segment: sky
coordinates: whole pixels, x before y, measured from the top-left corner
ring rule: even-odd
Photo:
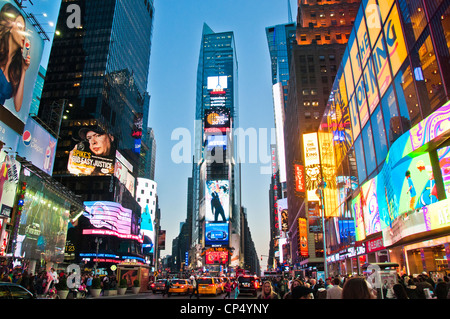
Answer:
[[[194,137],[194,127],[196,96],[196,78],[203,24],[206,23],[215,33],[234,31],[238,70],[238,95],[240,127],[245,130],[253,128],[261,132],[257,143],[266,141],[266,145],[258,148],[257,163],[250,163],[249,150],[247,146],[241,169],[241,192],[242,204],[247,210],[247,218],[254,243],[259,256],[264,255],[261,262],[262,270],[266,269],[270,238],[269,215],[269,199],[270,175],[260,172],[271,164],[267,160],[270,154],[271,130],[274,126],[271,74],[271,63],[265,31],[266,27],[288,23],[288,7],[287,0],[154,0],[155,12],[149,73],[148,89],[151,99],[148,125],[154,129],[157,147],[155,179],[158,184],[158,195],[161,212],[161,228],[166,231],[166,248],[160,256],[171,255],[172,241],[180,232],[180,223],[185,221],[187,214],[187,184],[192,171],[192,163],[175,163],[171,156],[173,148],[180,142],[177,137],[172,138],[172,133],[180,128],[185,129]],[[25,10],[38,14],[47,13],[47,17],[36,15],[52,40],[55,30],[49,22],[56,24],[60,2],[55,0],[39,0]],[[46,67],[52,42],[47,42],[41,64]],[[296,1],[290,1],[294,20],[296,19]]]

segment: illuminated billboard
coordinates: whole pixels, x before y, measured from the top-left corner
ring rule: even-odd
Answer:
[[[88,219],[92,228],[105,229],[122,234],[131,234],[131,230],[132,210],[123,207],[119,203],[103,201],[89,201],[84,202],[85,210],[82,215]]]
[[[294,172],[295,188],[295,192],[298,193],[303,194],[305,191],[305,181],[304,170],[304,166],[300,164],[294,164]]]
[[[317,189],[321,180],[320,163],[319,146],[318,142],[317,133],[309,133],[307,134],[303,134],[303,147],[304,151],[305,173],[305,178],[307,194],[307,201],[320,201],[316,194]]]
[[[0,0],[0,42],[4,44],[0,48],[1,71],[0,72],[0,108],[2,108],[2,121],[15,130],[18,134],[22,133],[24,125],[28,119],[35,84],[38,74],[42,56],[44,44],[43,40],[33,26],[27,19],[27,14],[17,7],[14,1],[4,0]]]
[[[282,198],[284,199],[278,199],[277,202],[278,220],[280,221],[279,225],[280,229],[280,237],[283,238],[287,238],[287,233],[289,229],[288,222],[288,205],[287,198]]]
[[[54,160],[56,151],[57,139],[49,133],[32,118],[28,118],[20,141],[17,150],[20,156],[25,158],[39,168],[49,175],[52,175]]]
[[[207,151],[212,151],[214,148],[219,147],[225,150],[227,146],[227,135],[217,134],[213,134],[215,135],[209,135],[205,138],[207,138],[206,143],[206,147]]]
[[[368,236],[375,233],[381,231],[380,219],[379,212],[378,195],[382,197],[383,192],[377,193],[377,185],[378,179],[374,178],[362,185],[360,194],[361,196],[361,206],[363,211],[365,230],[365,234]]]
[[[205,118],[204,125],[205,131],[225,131],[230,128],[230,110],[223,108],[214,108],[205,110]]]
[[[19,181],[19,177],[21,166],[19,162],[14,159],[14,158],[3,151],[0,151],[0,218],[7,218],[11,217],[12,212],[16,195],[17,186]]]
[[[207,80],[207,88],[208,90],[212,90],[216,92],[220,92],[223,91],[228,88],[228,77],[226,76],[216,76],[212,77],[208,77]]]
[[[62,262],[64,258],[64,253],[70,213],[70,204],[63,199],[50,188],[45,185],[40,178],[33,174],[23,177],[27,184],[21,215],[18,220],[17,233],[17,243],[15,249],[14,256],[23,258],[39,260],[43,259],[54,262]]]
[[[309,255],[308,251],[308,247],[307,230],[306,219],[304,218],[298,218],[298,228],[299,244],[300,256],[305,257]]]
[[[206,205],[205,220],[208,222],[227,222],[230,218],[230,202],[229,195],[230,191],[229,186],[229,180],[214,180],[212,181],[206,181],[205,194],[205,207]]]
[[[84,127],[79,130],[78,134],[81,140],[69,154],[68,164],[67,168],[69,172],[74,175],[114,175],[114,162],[116,154],[116,145],[114,136],[108,133],[99,126],[96,127]]]
[[[128,191],[129,191],[134,198],[135,195],[135,178],[132,174],[133,170],[133,166],[129,162],[120,152],[116,151],[116,159],[114,167],[114,176],[118,179],[121,184],[125,186]]]
[[[207,222],[205,225],[205,245],[208,246],[224,246],[228,245],[229,241],[229,225],[227,222],[223,223],[215,223]]]
[[[205,259],[206,264],[219,264],[224,265],[228,264],[228,251],[206,251],[205,258]]]

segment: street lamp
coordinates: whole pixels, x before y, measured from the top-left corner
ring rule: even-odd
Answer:
[[[327,260],[326,245],[326,241],[325,220],[325,211],[324,206],[323,191],[326,187],[326,183],[322,180],[319,184],[316,193],[320,200],[321,209],[322,221],[323,241],[324,261],[324,270],[325,278],[328,278]]]
[[[98,256],[99,246],[102,242],[102,238],[95,237],[97,238],[95,238],[96,248],[96,260],[94,268],[94,277],[97,272],[98,260]]]

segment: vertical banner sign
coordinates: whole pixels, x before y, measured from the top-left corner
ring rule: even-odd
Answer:
[[[298,227],[299,244],[300,254],[303,258],[308,256],[308,247],[307,232],[306,219],[304,218],[298,218]]]
[[[305,176],[307,195],[307,201],[319,201],[319,199],[315,193],[321,180],[320,167],[319,147],[318,142],[317,133],[310,133],[306,134],[303,134],[303,141],[305,169]]]
[[[305,191],[305,181],[304,170],[304,166],[299,164],[294,164],[294,172],[295,188],[295,192],[298,193],[304,193]]]

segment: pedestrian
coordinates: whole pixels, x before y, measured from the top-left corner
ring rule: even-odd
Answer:
[[[294,288],[298,286],[303,286],[303,282],[301,280],[297,279],[294,279],[291,284],[290,291],[284,295],[283,299],[293,299],[292,296],[292,292],[293,288]]]
[[[427,299],[427,297],[425,293],[425,289],[429,289],[430,293],[432,293],[434,289],[434,287],[426,280],[425,276],[421,275],[419,275],[418,277],[417,275],[418,282],[416,283],[418,296],[419,296],[419,299]]]
[[[314,299],[313,293],[315,292],[314,289],[309,288],[305,285],[303,286],[297,286],[292,289],[292,299]]]
[[[333,286],[327,290],[327,298],[325,299],[342,299],[342,290],[343,290],[340,286],[340,279],[337,277],[336,276],[333,280]]]
[[[235,291],[234,295],[234,299],[237,299],[240,292],[239,287],[239,285],[238,280],[237,282],[235,278],[233,281],[234,292]]]
[[[90,295],[91,291],[92,281],[93,279],[92,274],[89,273],[87,276],[88,276],[86,280],[86,283],[87,295]]]
[[[436,283],[435,293],[435,297],[438,299],[447,299],[447,296],[449,292],[447,285],[444,281],[438,281],[437,285]]]
[[[408,297],[410,299],[420,299],[417,291],[417,287],[415,284],[415,280],[413,279],[409,279],[407,283],[407,285],[405,289]]]
[[[190,300],[195,293],[198,300],[199,299],[198,284],[195,276],[193,276],[192,279],[192,284],[193,288],[192,292],[190,296]]]
[[[224,298],[225,300],[226,298],[230,299],[231,289],[232,291],[232,286],[229,279],[227,278],[225,285],[225,292],[226,294]]]
[[[265,281],[262,288],[262,292],[258,297],[258,299],[280,299],[279,295],[277,294],[269,281]]]
[[[342,299],[375,299],[375,297],[370,290],[364,277],[351,277],[345,281],[342,292]]]
[[[24,272],[21,279],[19,283],[20,285],[28,290],[32,290],[30,288],[30,278],[27,271],[24,271]]]
[[[398,283],[393,285],[393,291],[395,299],[409,299],[408,295],[407,294],[406,290],[402,284]]]
[[[169,290],[171,286],[171,282],[169,278],[168,277],[165,283],[165,288],[162,295],[164,298],[164,295],[167,295],[167,297],[170,297],[170,293]]]

